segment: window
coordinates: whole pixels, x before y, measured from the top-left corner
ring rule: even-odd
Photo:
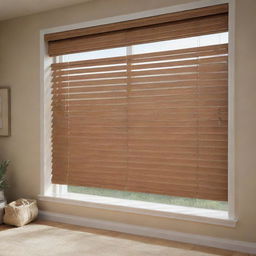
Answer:
[[[70,34],[64,32],[47,35],[49,56],[57,56],[58,61],[52,65],[53,96],[52,103],[53,109],[52,151],[53,183],[68,185],[70,191],[92,193],[94,187],[98,194],[109,194],[114,197],[119,193],[124,197],[131,194],[150,201],[153,197],[174,203],[175,199],[190,198],[200,207],[200,202],[220,201],[219,207],[209,205],[209,208],[227,209],[227,180],[228,124],[227,120],[228,106],[227,61],[228,55],[227,4],[168,15],[157,16],[152,20],[146,18],[145,23],[138,22],[117,24],[115,29],[110,25],[77,31],[77,36],[70,39]]]

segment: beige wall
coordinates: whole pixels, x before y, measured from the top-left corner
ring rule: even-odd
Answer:
[[[40,179],[40,72],[39,45],[39,30],[61,25],[65,25],[130,13],[156,8],[161,8],[169,5],[195,1],[187,0],[95,0],[84,4],[2,22],[0,24],[0,86],[11,86],[12,114],[12,136],[8,138],[0,138],[0,158],[11,159],[10,174],[10,187],[7,194],[10,200],[20,197],[31,197],[36,198],[39,193]],[[256,21],[256,0],[237,0],[235,37],[236,53],[235,87],[236,91],[235,102],[235,127],[236,131],[235,146],[236,159],[235,164],[236,188],[236,198],[239,217],[239,221],[236,228],[231,228],[169,219],[165,218],[153,217],[80,207],[76,209],[66,205],[54,205],[53,203],[41,202],[40,205],[43,210],[52,211],[83,216],[129,223],[180,231],[247,241],[256,242],[256,132],[256,53],[255,49],[256,41],[255,25]]]

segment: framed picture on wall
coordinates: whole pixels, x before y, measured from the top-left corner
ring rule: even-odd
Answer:
[[[10,136],[10,89],[8,88],[1,88],[0,86],[0,136]]]

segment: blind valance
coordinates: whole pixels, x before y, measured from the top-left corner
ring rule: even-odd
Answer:
[[[45,35],[45,39],[48,44],[48,52],[49,56],[54,56],[89,51],[126,46],[157,41],[174,39],[222,32],[227,31],[228,27],[228,5],[226,4],[219,5],[202,8],[174,13],[161,15],[139,19],[104,25],[49,34]]]

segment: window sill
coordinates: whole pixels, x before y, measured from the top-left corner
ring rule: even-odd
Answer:
[[[211,224],[232,227],[236,227],[237,220],[230,218],[227,211],[214,210],[189,207],[172,205],[168,205],[155,203],[132,200],[105,197],[72,193],[64,193],[66,194],[57,195],[53,194],[47,195],[39,195],[39,200],[74,205],[110,210],[133,213],[152,216],[163,217],[173,219],[189,221]]]

